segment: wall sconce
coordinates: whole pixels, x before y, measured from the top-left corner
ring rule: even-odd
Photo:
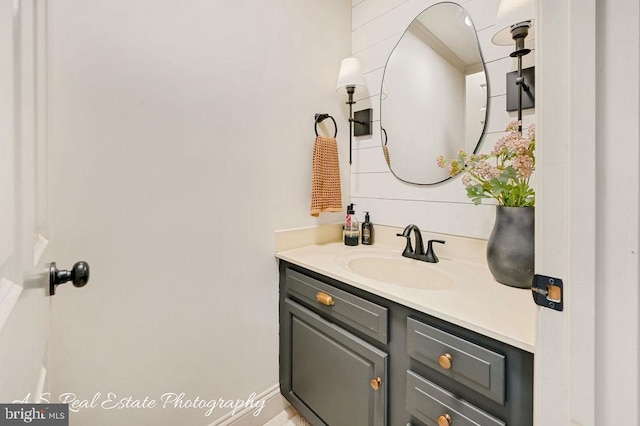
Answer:
[[[518,71],[507,74],[507,111],[518,111],[518,122],[522,121],[522,110],[535,107],[535,99],[534,95],[535,77],[534,67],[522,70],[522,57],[530,53],[530,49],[525,48],[525,39],[529,36],[533,40],[534,30],[532,25],[535,12],[535,5],[534,0],[501,0],[495,26],[499,31],[491,38],[494,44],[507,46],[515,43],[515,51],[510,54],[511,57],[516,57],[518,61]],[[519,130],[523,130],[520,125]]]
[[[356,112],[354,117],[353,110],[353,104],[357,103],[353,99],[354,94],[365,92],[367,88],[359,60],[352,57],[343,60],[341,64],[336,91],[340,94],[344,95],[348,95],[348,101],[346,102],[349,106],[349,164],[352,164],[352,136],[356,136],[371,135],[372,109],[367,109]]]

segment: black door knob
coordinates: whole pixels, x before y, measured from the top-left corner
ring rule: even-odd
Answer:
[[[50,295],[55,295],[55,290],[58,285],[71,281],[75,287],[82,287],[88,283],[90,274],[89,264],[84,261],[79,261],[73,265],[72,270],[58,270],[54,261],[50,265]]]

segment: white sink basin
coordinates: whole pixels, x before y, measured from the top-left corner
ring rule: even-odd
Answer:
[[[371,279],[380,282],[410,288],[428,290],[443,290],[453,287],[454,281],[450,276],[438,269],[438,265],[403,257],[400,251],[390,250],[362,249],[350,249],[338,254],[336,258],[337,263],[342,267],[365,278]]]

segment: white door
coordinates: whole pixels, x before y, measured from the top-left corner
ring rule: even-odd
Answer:
[[[42,235],[47,235],[46,210],[45,126],[44,55],[44,2],[37,0],[0,0],[0,400],[4,403],[20,400],[38,403],[45,390],[47,357],[46,357],[50,326],[49,271],[44,262],[49,260],[50,251],[48,241]]]

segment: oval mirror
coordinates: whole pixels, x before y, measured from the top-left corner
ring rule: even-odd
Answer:
[[[386,161],[394,175],[401,180],[417,184],[433,184],[443,182],[449,178],[448,171],[437,166],[437,157],[454,158],[461,148],[469,152],[477,152],[484,132],[487,114],[488,89],[484,65],[474,25],[466,11],[456,3],[442,2],[427,8],[413,20],[389,56],[384,71],[381,93],[381,137]]]

